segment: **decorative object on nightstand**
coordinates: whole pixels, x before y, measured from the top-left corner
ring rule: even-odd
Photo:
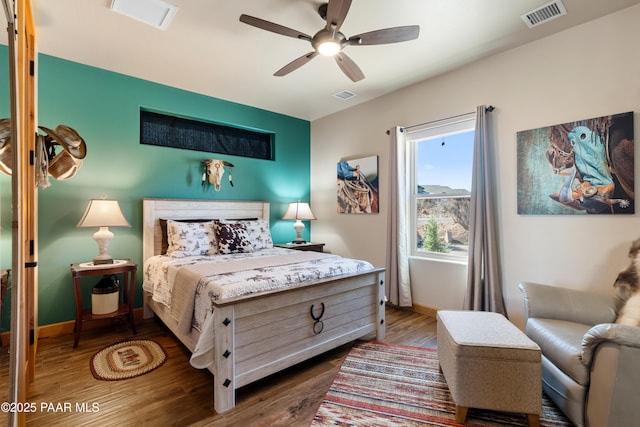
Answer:
[[[99,254],[94,258],[93,263],[97,265],[113,263],[113,258],[107,253],[108,245],[115,235],[107,227],[131,227],[121,209],[117,200],[101,199],[91,199],[85,211],[83,216],[77,225],[78,228],[99,227],[99,229],[93,236],[99,248]]]
[[[298,250],[302,251],[306,251],[323,252],[323,248],[325,245],[325,243],[306,242],[304,243],[292,243],[276,244],[273,246],[282,248]]]
[[[316,220],[316,218],[312,212],[308,203],[297,201],[299,202],[290,203],[287,210],[282,218],[285,220],[296,220],[293,227],[296,231],[296,239],[290,243],[295,244],[302,244],[307,243],[302,237],[302,232],[304,228],[304,224],[300,221],[305,220]]]
[[[133,333],[137,334],[134,317],[134,301],[137,266],[138,265],[129,260],[118,260],[112,264],[77,263],[71,265],[71,272],[74,289],[76,306],[75,335],[73,348],[77,347],[84,322],[117,317],[122,316],[127,316]],[[116,310],[108,313],[95,313],[93,308],[83,308],[81,285],[81,279],[88,277],[103,276],[109,278],[113,275],[119,274],[123,275],[123,284],[118,290],[118,302]]]
[[[112,313],[118,310],[119,306],[119,280],[116,274],[109,275],[105,275],[92,289],[91,301],[92,315],[99,315]]]
[[[0,271],[0,314],[1,316],[3,306],[5,301],[5,297],[6,291],[8,287],[8,283],[10,275],[11,270],[9,269],[3,269],[1,270]],[[0,341],[0,346],[2,345]]]

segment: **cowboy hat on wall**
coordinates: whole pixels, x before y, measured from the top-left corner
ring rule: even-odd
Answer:
[[[53,130],[43,126],[38,126],[46,135],[38,135],[37,144],[37,152],[42,154],[40,158],[38,172],[42,171],[45,176],[49,175],[59,180],[69,179],[75,175],[81,166],[86,154],[86,143],[74,129],[65,125],[59,125]],[[0,119],[0,171],[10,176],[12,172],[11,139],[11,123],[9,119]]]

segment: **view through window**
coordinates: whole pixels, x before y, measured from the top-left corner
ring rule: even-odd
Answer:
[[[410,211],[412,216],[411,221],[416,231],[413,237],[413,255],[450,259],[467,259],[469,238],[469,214],[474,138],[475,114],[470,118],[434,128],[408,133],[407,137],[412,151],[412,171],[413,205]]]

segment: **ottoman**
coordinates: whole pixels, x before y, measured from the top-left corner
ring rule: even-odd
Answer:
[[[456,422],[464,423],[469,408],[475,408],[527,414],[529,426],[539,426],[539,417],[542,411],[541,348],[501,314],[489,312],[467,311],[437,311],[437,349],[440,367],[446,380],[456,407]]]

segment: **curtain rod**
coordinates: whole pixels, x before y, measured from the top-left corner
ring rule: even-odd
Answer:
[[[404,132],[404,130],[435,123],[442,121],[456,118],[475,113],[474,111],[466,113],[465,113],[452,116],[445,118],[440,119],[422,123],[404,127],[401,128],[401,132]],[[490,106],[486,107],[485,110],[486,112],[490,112],[494,111],[495,107],[490,105]],[[387,135],[391,134],[389,130],[386,131]]]

